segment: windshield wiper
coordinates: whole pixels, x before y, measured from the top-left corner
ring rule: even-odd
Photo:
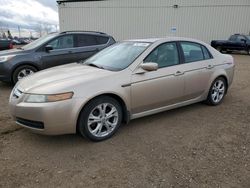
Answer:
[[[18,49],[25,50],[21,47],[16,48]]]

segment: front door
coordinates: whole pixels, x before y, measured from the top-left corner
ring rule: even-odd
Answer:
[[[41,58],[43,66],[44,69],[56,66],[65,64],[70,63],[75,61],[74,56],[74,36],[72,35],[63,35],[65,36],[61,36],[53,40],[47,44],[45,45],[49,45],[53,47],[53,49],[47,52],[44,50],[41,55]]]
[[[176,43],[174,42],[162,44],[153,50],[145,59],[143,63],[153,62],[158,64],[158,70],[156,71],[146,72],[142,74],[138,69],[133,73],[132,78],[131,90],[132,106],[132,113],[134,114],[163,107],[180,102],[181,103],[184,92],[184,82],[181,65]]]

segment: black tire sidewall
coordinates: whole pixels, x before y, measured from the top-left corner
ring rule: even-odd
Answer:
[[[108,139],[108,138],[112,137],[119,128],[121,124],[122,120],[122,109],[118,101],[108,96],[102,96],[97,98],[96,98],[87,103],[81,112],[80,115],[79,120],[78,118],[77,130],[81,135],[93,141],[97,141],[96,142]],[[104,137],[97,137],[91,134],[88,128],[87,122],[88,120],[89,115],[94,108],[100,104],[102,104],[103,103],[109,103],[115,106],[118,112],[118,122],[116,127],[113,131],[113,132],[108,135]]]
[[[12,81],[14,85],[15,84],[18,82],[18,78],[17,77],[20,71],[24,69],[30,69],[35,72],[37,72],[37,69],[34,67],[30,65],[24,65],[17,67],[13,73],[12,77]]]
[[[211,85],[207,99],[207,103],[214,106],[221,104],[227,92],[227,88],[228,90],[227,86],[226,81],[223,77],[219,77],[215,79]],[[217,81],[219,80],[223,81],[225,88],[224,94],[222,99],[217,103],[214,102],[212,98],[212,90],[214,85],[216,81]]]

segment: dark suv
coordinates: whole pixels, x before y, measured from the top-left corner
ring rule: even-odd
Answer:
[[[4,51],[0,52],[0,81],[3,81],[15,83],[19,80],[37,71],[60,65],[66,64],[79,61],[84,60],[88,58],[99,51],[115,43],[115,40],[110,36],[104,33],[99,32],[85,31],[66,31],[68,32],[55,33],[42,37],[31,43],[20,48],[11,50]]]

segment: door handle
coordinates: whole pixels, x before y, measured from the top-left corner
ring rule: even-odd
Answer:
[[[211,69],[215,66],[212,65],[209,65],[208,64],[207,69]]]
[[[68,53],[74,53],[72,51],[68,51]]]
[[[177,71],[175,74],[175,76],[179,76],[184,74],[185,73],[181,71]]]

